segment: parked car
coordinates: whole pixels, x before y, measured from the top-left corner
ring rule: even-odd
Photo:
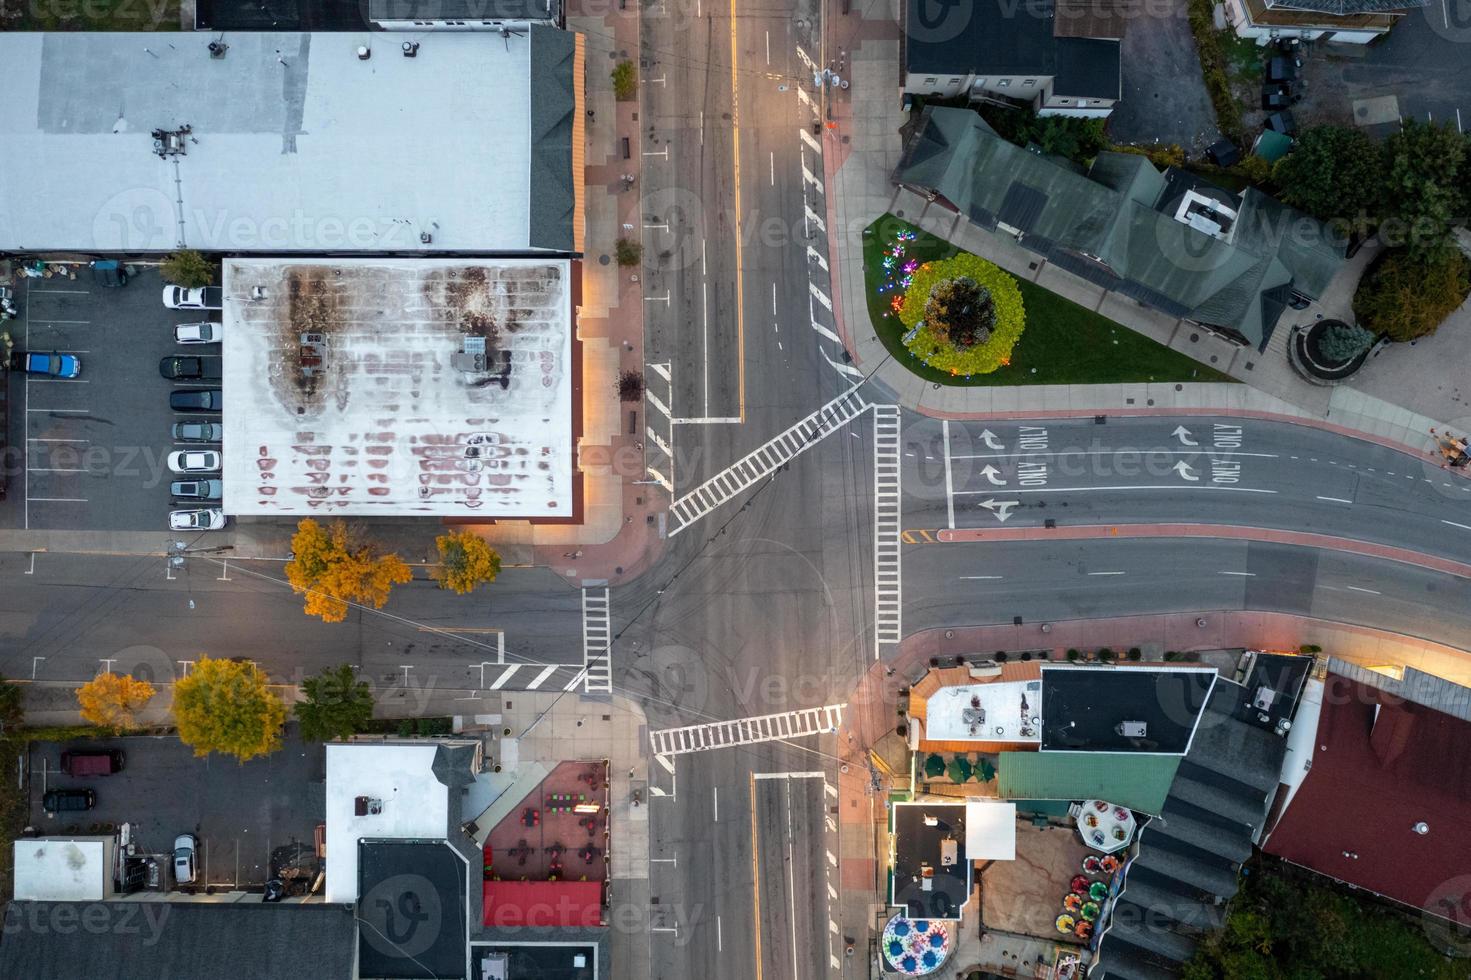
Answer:
[[[91,263],[94,281],[99,285],[112,288],[125,286],[130,278],[125,266],[117,260],[96,260]]]
[[[172,380],[218,380],[222,375],[222,359],[217,356],[206,357],[186,356],[166,356],[159,362],[159,370],[162,377]]]
[[[180,344],[207,344],[220,343],[222,339],[222,324],[215,322],[196,322],[176,325],[174,329],[176,342]]]
[[[57,353],[18,352],[11,355],[11,368],[33,375],[72,379],[79,376],[81,369],[80,359],[73,355]]]
[[[44,811],[51,813],[70,811],[84,811],[93,808],[96,802],[96,793],[90,789],[61,789],[45,792],[42,803]]]
[[[192,289],[172,284],[168,284],[163,287],[163,302],[166,308],[188,310],[221,310],[223,297],[221,287],[213,286],[198,287]]]
[[[173,861],[175,879],[177,884],[191,884],[195,882],[197,870],[198,837],[192,834],[181,834],[174,840]]]
[[[99,775],[108,775],[122,771],[125,763],[125,753],[121,750],[84,750],[62,752],[60,763],[62,771],[69,776],[80,777]]]
[[[170,485],[171,495],[177,498],[193,499],[216,500],[222,496],[222,481],[218,479],[174,480]]]
[[[228,520],[220,508],[203,508],[201,509],[177,510],[171,511],[169,525],[171,530],[185,530],[202,531],[223,529]]]
[[[171,393],[169,401],[171,409],[175,411],[207,411],[218,412],[222,410],[222,391],[218,388],[176,390]]]
[[[211,443],[222,441],[223,427],[220,423],[205,421],[190,421],[174,423],[171,428],[172,439],[181,442]]]
[[[221,454],[214,450],[181,450],[170,453],[167,458],[167,464],[172,472],[182,474],[215,472],[221,469]]]

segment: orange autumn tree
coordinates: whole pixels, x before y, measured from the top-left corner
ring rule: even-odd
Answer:
[[[135,714],[155,695],[155,688],[148,682],[136,679],[126,674],[102,673],[76,691],[82,719],[92,724],[121,731],[138,727]]]
[[[439,536],[436,541],[441,563],[429,572],[440,587],[461,594],[466,594],[474,590],[478,585],[493,582],[498,575],[501,567],[500,555],[484,540],[469,530],[458,530]]]
[[[350,603],[366,605],[378,610],[385,604],[394,585],[412,581],[412,572],[397,555],[383,553],[357,529],[339,521],[325,526],[310,517],[300,521],[292,540],[293,557],[284,570],[295,593],[306,596],[304,611],[327,622],[342,622],[346,617]]]

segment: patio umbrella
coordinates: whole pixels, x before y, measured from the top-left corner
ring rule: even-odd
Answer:
[[[932,754],[927,757],[924,766],[925,776],[933,778],[938,777],[944,774],[945,770],[945,765],[943,759],[937,754]]]
[[[971,764],[964,756],[957,756],[952,759],[948,768],[948,774],[951,780],[956,783],[964,783],[971,777]]]
[[[978,769],[978,780],[983,783],[988,783],[994,779],[996,774],[995,768],[989,759],[983,759]]]

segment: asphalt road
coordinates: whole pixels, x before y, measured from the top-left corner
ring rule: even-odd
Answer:
[[[942,422],[911,417],[904,430],[905,526],[914,528],[1036,526],[1051,518],[1060,526],[1181,522],[1240,525],[1322,533],[1400,547],[1471,562],[1471,480],[1380,445],[1305,426],[1257,420],[1221,418],[1119,418],[1097,424],[1091,420],[1041,420],[1029,423]]]

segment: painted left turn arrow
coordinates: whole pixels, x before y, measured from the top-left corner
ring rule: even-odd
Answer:
[[[1014,500],[998,501],[989,497],[986,501],[980,502],[979,506],[991,512],[996,517],[998,521],[1003,523],[1009,518],[1012,508],[1019,505],[1020,501]]]
[[[1183,446],[1198,446],[1198,442],[1192,438],[1192,433],[1182,425],[1176,428],[1172,433],[1180,442]]]
[[[1199,478],[1194,472],[1193,468],[1185,461],[1181,460],[1174,464],[1173,469],[1185,480],[1189,482],[1198,482]]]
[[[1000,478],[1000,472],[993,466],[988,464],[980,471],[981,475],[985,476],[993,486],[1002,486],[1006,485],[1005,478]]]

